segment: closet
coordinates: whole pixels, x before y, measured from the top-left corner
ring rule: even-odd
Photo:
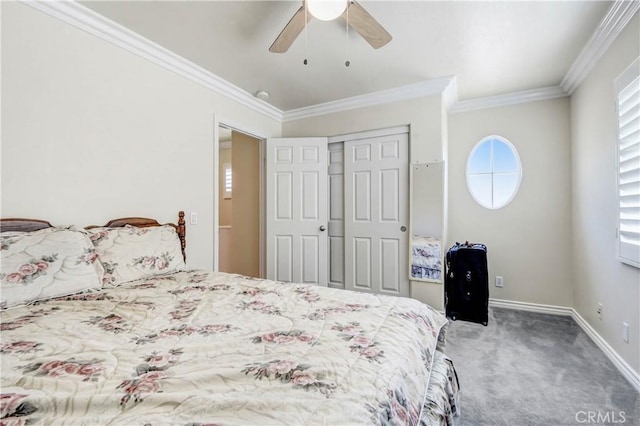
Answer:
[[[375,293],[409,296],[408,258],[409,238],[409,153],[408,126],[393,128],[329,138],[267,139],[267,277],[282,281],[301,282]]]

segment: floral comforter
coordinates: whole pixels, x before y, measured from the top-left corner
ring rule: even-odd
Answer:
[[[131,282],[122,286],[6,310],[1,313],[1,423],[6,424],[176,424],[180,425],[279,424],[416,424],[428,417],[422,413],[436,349],[441,346],[446,319],[429,307],[414,300],[336,290],[307,285],[281,283],[207,271],[188,271]]]

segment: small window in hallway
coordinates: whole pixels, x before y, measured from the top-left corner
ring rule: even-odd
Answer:
[[[519,188],[522,176],[522,168],[518,154],[514,146],[507,140],[499,136],[493,135],[484,138],[476,144],[467,161],[466,174],[467,185],[474,200],[484,207],[490,209],[498,209],[503,207],[513,200]]]
[[[225,163],[223,164],[224,176],[224,198],[227,199],[231,199],[232,197],[232,168],[230,163]]]

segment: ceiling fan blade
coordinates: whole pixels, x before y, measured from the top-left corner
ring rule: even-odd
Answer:
[[[311,19],[311,14],[305,14],[305,8],[303,4],[293,16],[283,29],[271,46],[270,45],[269,51],[275,53],[283,53],[287,51],[300,33],[301,33],[304,28],[306,23]],[[305,22],[305,15],[307,15],[307,18]]]
[[[347,20],[347,12],[348,12],[348,24],[354,29],[376,50],[391,41],[392,37],[362,6],[355,1],[351,0],[349,3],[348,11],[342,15],[343,19]]]

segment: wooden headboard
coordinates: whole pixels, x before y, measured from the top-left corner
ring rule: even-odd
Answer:
[[[0,219],[0,232],[12,232],[10,231],[29,232],[36,231],[42,229],[53,227],[53,225],[46,221],[42,220],[33,219],[17,218],[7,218],[3,219]]]
[[[21,232],[30,232],[54,226],[47,221],[34,219],[14,218],[7,218],[5,219],[0,219],[0,232],[20,231]],[[115,219],[108,222],[104,227],[121,227],[129,225],[143,228],[144,227],[163,226],[154,219],[138,217],[123,218]],[[178,217],[178,225],[172,223],[166,224],[174,227],[178,234],[180,240],[182,255],[186,262],[186,229],[184,217],[184,211],[180,211]],[[99,227],[94,225],[85,228],[88,229]]]

